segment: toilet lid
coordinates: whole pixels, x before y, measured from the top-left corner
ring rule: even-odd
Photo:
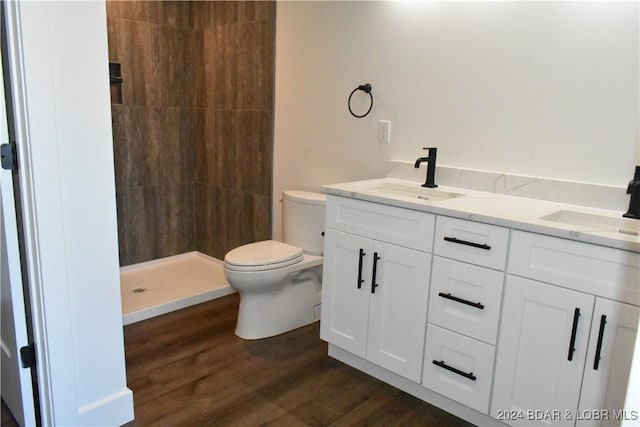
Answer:
[[[274,268],[287,266],[298,262],[303,259],[303,249],[280,242],[271,240],[267,240],[246,245],[233,249],[225,255],[224,262],[233,267],[247,268],[268,266]]]

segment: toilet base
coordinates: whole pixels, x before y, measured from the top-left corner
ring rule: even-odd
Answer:
[[[238,337],[249,340],[265,338],[281,334],[310,324],[319,320],[319,310],[314,308],[321,303],[321,284],[317,275],[312,271],[306,270],[287,277],[281,286],[277,286],[268,292],[254,293],[240,292],[240,301],[237,324],[235,333]]]

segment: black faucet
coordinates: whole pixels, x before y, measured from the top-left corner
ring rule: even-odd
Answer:
[[[627,194],[631,194],[630,201],[628,211],[622,216],[624,217],[638,219],[640,219],[640,166],[636,166],[633,180],[629,182],[627,190]]]
[[[436,188],[435,179],[436,160],[437,152],[437,148],[433,147],[429,148],[422,148],[428,151],[428,157],[422,157],[417,159],[414,166],[415,168],[419,168],[420,164],[426,161],[427,163],[427,169],[426,180],[424,184],[422,184],[423,187],[432,188]]]

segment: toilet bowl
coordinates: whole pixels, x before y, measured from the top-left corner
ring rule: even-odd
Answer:
[[[280,334],[309,324],[319,320],[319,305],[321,301],[321,273],[323,242],[325,194],[297,191],[285,191],[283,197],[283,242],[271,240],[262,241],[238,247],[227,253],[224,260],[224,272],[231,286],[238,291],[240,298],[237,324],[235,332],[237,336],[246,339],[260,339]]]

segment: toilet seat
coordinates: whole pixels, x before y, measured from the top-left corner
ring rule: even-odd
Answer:
[[[302,249],[297,247],[273,240],[268,240],[249,244],[236,248],[226,254],[224,261],[225,267],[231,270],[242,271],[258,271],[275,269],[292,265],[302,261],[304,257]]]

